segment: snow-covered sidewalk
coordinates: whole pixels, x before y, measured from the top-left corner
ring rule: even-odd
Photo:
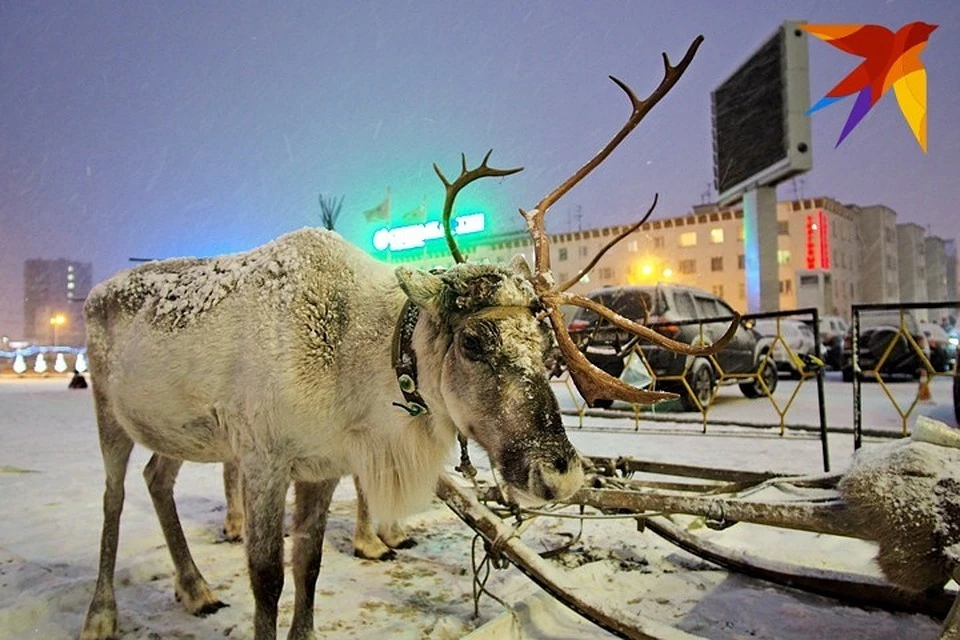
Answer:
[[[90,392],[66,390],[66,378],[0,380],[0,638],[76,638],[92,592],[99,544],[103,476]],[[936,638],[939,624],[926,617],[864,610],[728,573],[671,546],[629,520],[586,521],[581,541],[558,561],[588,585],[595,598],[627,619],[640,614],[697,635],[713,638]],[[495,628],[480,629],[474,637],[503,637],[504,629],[520,634],[510,621],[494,621],[504,610],[490,598],[482,598],[479,618],[473,618],[470,566],[471,531],[438,500],[408,521],[419,544],[386,564],[352,557],[353,487],[343,481],[332,506],[316,603],[317,638],[460,638],[490,622]],[[175,492],[182,519],[196,562],[220,597],[232,606],[204,619],[189,616],[173,598],[172,567],[140,473],[149,454],[137,447],[130,465],[118,560],[117,591],[122,639],[251,637],[253,607],[242,546],[218,542],[224,506],[219,465],[185,464]],[[633,421],[620,419],[617,431],[570,428],[571,440],[585,453],[748,469],[816,473],[821,469],[819,440],[794,434],[783,437],[754,429],[705,436],[683,426],[633,434]],[[871,572],[872,545],[858,541],[739,525],[723,533],[729,544],[747,546],[776,558],[837,569]],[[596,627],[554,617],[548,608],[521,606],[540,620],[524,627],[525,637],[586,637],[603,635]],[[492,573],[487,588],[513,604],[540,591],[514,568]],[[573,519],[537,522],[524,539],[538,550],[559,544],[579,527]],[[848,434],[830,437],[834,470],[845,467],[853,447]],[[290,574],[281,602],[281,634],[285,634],[292,614]]]

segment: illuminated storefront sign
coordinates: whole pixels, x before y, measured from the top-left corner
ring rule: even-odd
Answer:
[[[422,248],[430,241],[441,239],[445,236],[442,225],[438,220],[394,228],[382,228],[373,233],[373,246],[378,251],[398,251]],[[474,213],[453,218],[452,231],[455,236],[463,236],[479,233],[485,231],[485,213]]]
[[[823,210],[819,210],[816,217],[810,215],[806,216],[806,269],[820,268],[830,269],[830,245],[828,231],[828,219]]]

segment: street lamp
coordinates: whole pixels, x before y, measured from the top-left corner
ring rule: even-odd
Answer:
[[[57,335],[58,327],[65,324],[65,316],[62,314],[58,314],[50,318],[50,323],[53,328],[53,345],[54,347],[58,346],[58,340]]]

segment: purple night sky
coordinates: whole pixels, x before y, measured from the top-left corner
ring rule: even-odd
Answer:
[[[923,56],[929,76],[929,153],[922,155],[890,92],[838,148],[833,147],[853,102],[853,97],[814,114],[814,171],[779,188],[780,199],[826,195],[844,202],[883,203],[898,211],[900,222],[916,222],[945,237],[959,236],[960,170],[960,3],[887,1],[745,2],[543,1],[286,2],[276,9],[254,1],[164,2],[0,2],[0,332],[17,338],[22,330],[23,260],[65,257],[94,263],[95,281],[129,265],[128,257],[200,256],[243,250],[305,225],[319,225],[318,193],[346,196],[339,230],[363,246],[370,241],[360,213],[380,203],[388,186],[397,215],[427,200],[429,210],[439,209],[443,192],[430,164],[456,175],[461,151],[475,164],[491,146],[493,167],[526,166],[516,177],[476,184],[461,198],[495,214],[498,231],[522,227],[517,207],[530,207],[602,146],[628,115],[628,102],[606,75],[617,75],[643,96],[660,81],[662,49],[678,60],[697,33],[707,39],[683,80],[608,161],[553,208],[549,229],[601,226],[634,220],[660,192],[656,217],[681,215],[702,201],[712,177],[709,93],[787,18],[820,23],[876,23],[895,29],[916,19],[940,25]],[[816,101],[859,62],[811,37],[811,99]]]

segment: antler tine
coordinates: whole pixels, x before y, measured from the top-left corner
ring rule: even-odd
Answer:
[[[607,158],[648,113],[672,88],[683,74],[695,55],[704,38],[701,34],[692,42],[681,61],[675,66],[671,65],[665,52],[662,56],[664,61],[664,76],[657,88],[644,100],[639,99],[627,85],[611,75],[612,81],[625,92],[630,100],[633,110],[627,121],[608,143],[605,147],[553,191],[548,194],[530,211],[520,210],[533,236],[538,288],[542,291],[549,287],[546,274],[550,267],[549,245],[544,226],[544,216],[549,208]]]
[[[468,170],[465,154],[461,154],[462,171],[459,177],[451,183],[444,175],[435,162],[433,168],[444,185],[446,193],[442,218],[445,237],[448,246],[455,261],[460,264],[465,261],[456,244],[450,226],[450,218],[453,208],[454,201],[459,191],[472,182],[485,177],[501,177],[508,176],[521,171],[523,167],[508,169],[498,169],[489,167],[487,163],[493,151],[491,148],[484,157],[480,165],[474,169]]]
[[[677,394],[666,392],[647,391],[631,386],[608,374],[591,363],[576,346],[566,329],[560,329],[564,323],[563,316],[557,307],[549,310],[550,321],[556,330],[557,343],[566,363],[576,387],[589,406],[593,406],[597,399],[618,399],[637,404],[650,404],[664,400],[676,399]]]
[[[558,293],[555,299],[556,304],[567,304],[585,308],[607,319],[616,326],[637,336],[676,352],[694,356],[709,355],[714,354],[726,346],[734,336],[740,323],[741,317],[739,313],[733,312],[732,322],[723,335],[710,345],[694,345],[676,341],[666,337],[647,327],[630,320],[618,314],[607,307],[591,299],[574,294],[564,293]]]
[[[633,111],[627,121],[607,145],[573,175],[537,204],[537,209],[546,210],[602,162],[639,123],[645,116],[673,87],[688,67],[703,40],[702,34],[692,42],[679,65],[672,66],[666,53],[662,54],[665,66],[664,77],[656,89],[644,100],[638,99],[630,87],[615,77],[609,76],[628,96],[633,107]]]
[[[567,290],[573,286],[592,270],[606,252],[626,237],[641,227],[648,219],[652,213],[658,201],[658,194],[655,194],[654,200],[646,213],[640,221],[632,225],[613,239],[598,252],[585,267],[578,272],[575,276],[556,288],[558,291],[562,292]]]
[[[573,341],[565,325],[563,314],[559,309],[561,304],[570,304],[588,309],[609,320],[615,325],[641,338],[683,354],[696,356],[713,354],[725,347],[734,336],[739,325],[740,315],[735,312],[733,320],[723,336],[710,345],[696,346],[671,340],[647,327],[627,319],[601,304],[584,297],[558,291],[551,291],[542,295],[547,302],[548,314],[556,336],[558,346],[564,358],[576,387],[589,406],[593,406],[596,399],[615,399],[638,404],[648,404],[677,397],[670,393],[645,391],[627,384],[613,377],[589,362]]]

